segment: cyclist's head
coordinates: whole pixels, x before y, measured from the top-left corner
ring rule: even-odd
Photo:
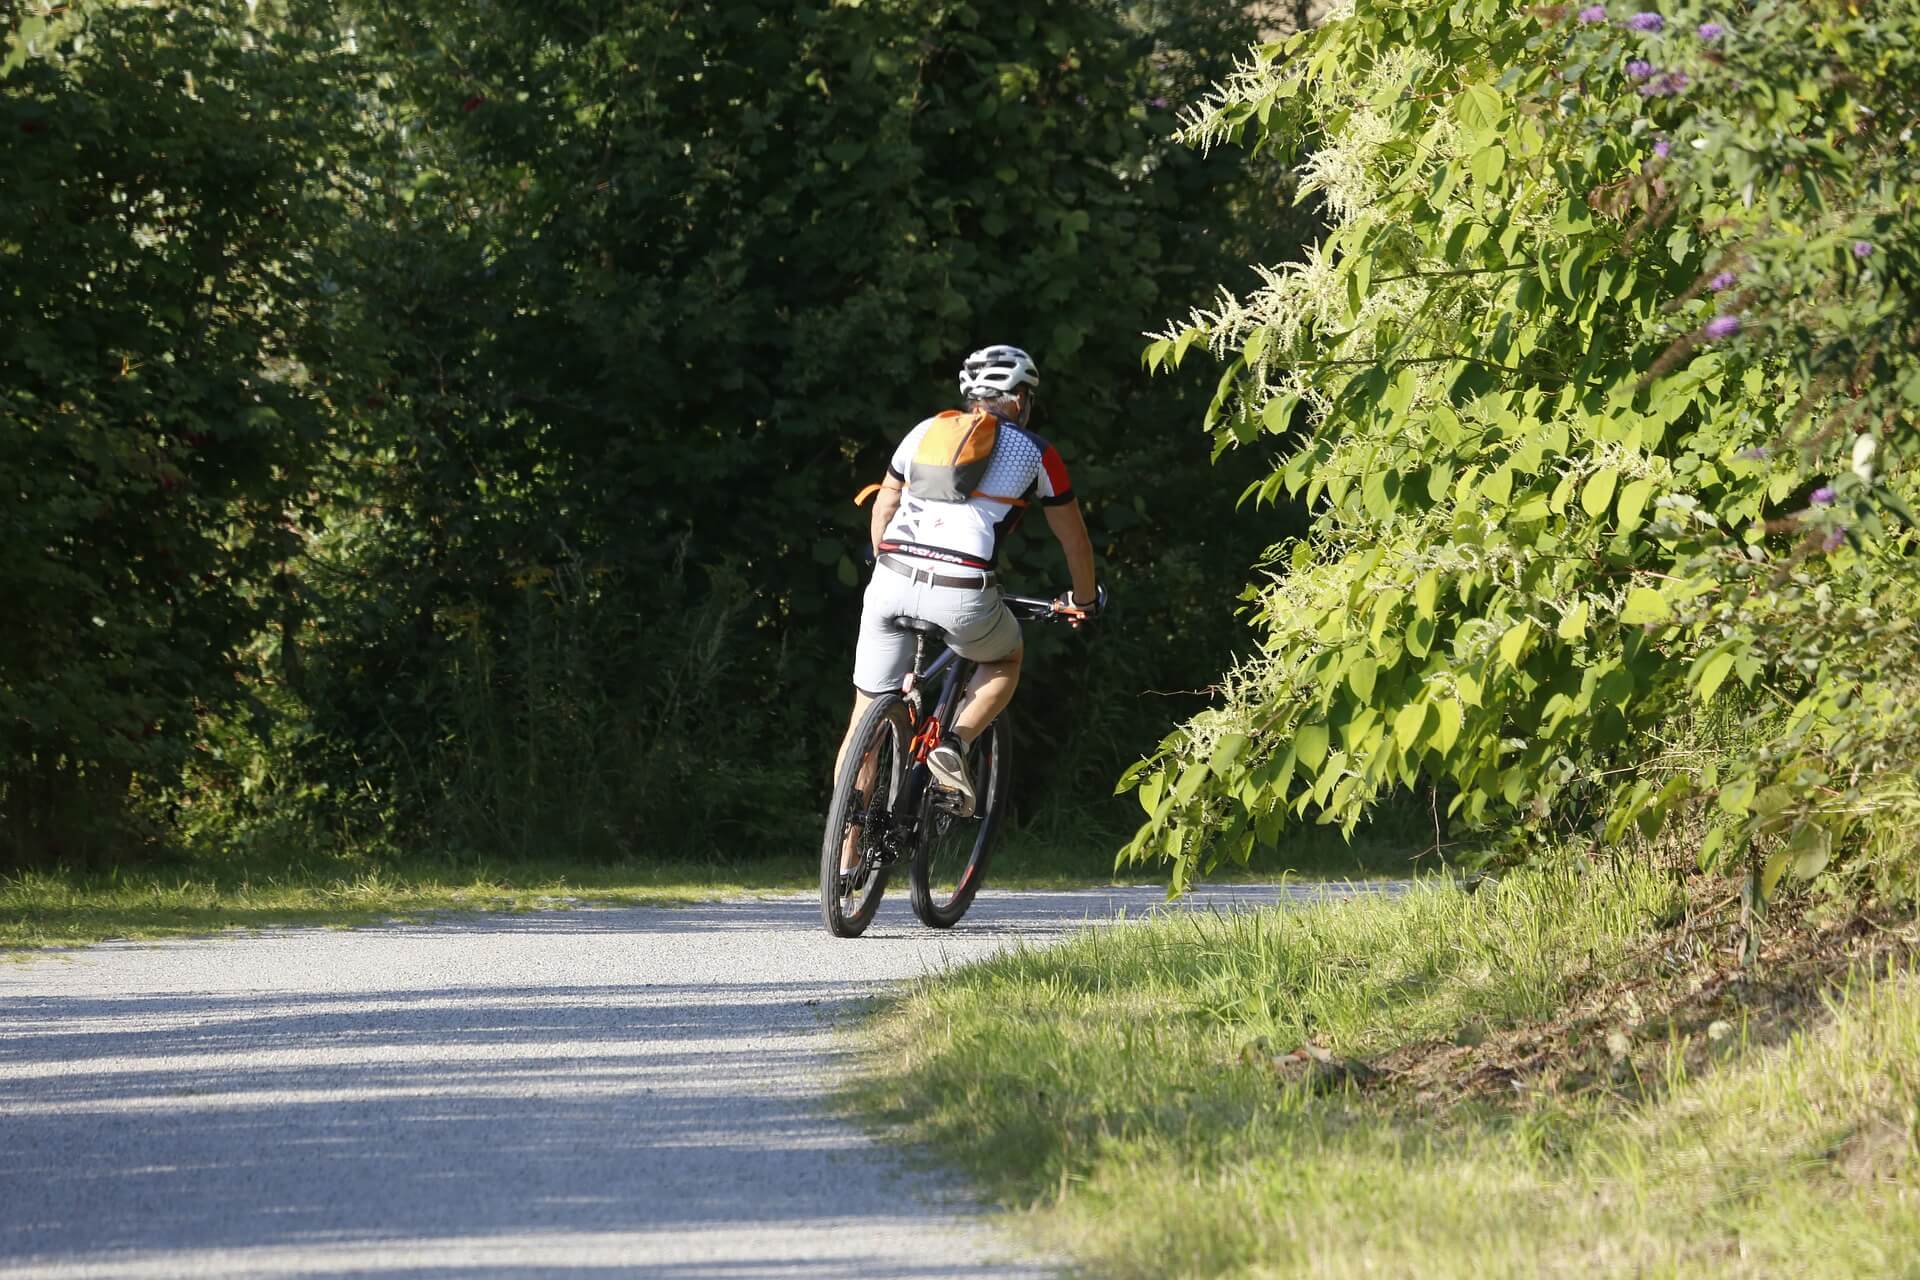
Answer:
[[[966,357],[959,375],[959,389],[970,405],[984,407],[1024,425],[1031,414],[1033,393],[1039,384],[1038,371],[1031,357],[1021,349],[1006,345],[993,345],[978,350]]]

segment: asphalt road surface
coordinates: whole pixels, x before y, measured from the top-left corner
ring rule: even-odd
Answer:
[[[475,916],[351,931],[288,929],[191,940],[113,943],[0,965],[0,1280],[153,1280],[160,1277],[655,1277],[679,1279],[1039,1277],[1056,1273],[1047,1260],[1024,1254],[953,1181],[914,1164],[834,1115],[826,1102],[844,1062],[833,1028],[891,982],[1162,905],[1160,889],[985,893],[959,929],[937,934],[912,919],[901,886],[864,939],[840,942],[823,933],[814,897],[740,900],[682,909],[614,909]],[[1236,886],[1200,890],[1184,906],[1211,910],[1320,892]]]

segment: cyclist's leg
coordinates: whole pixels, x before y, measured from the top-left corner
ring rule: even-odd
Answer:
[[[837,780],[846,752],[851,744],[852,736],[867,709],[879,695],[868,693],[856,687],[854,693],[854,699],[852,713],[834,762],[831,778]]]
[[[876,698],[856,688],[853,714],[836,758],[833,777],[837,780],[854,732],[866,710]],[[859,862],[858,846],[861,830],[859,826],[849,825],[842,845],[840,867],[843,872],[852,870]],[[877,756],[864,762],[856,785],[862,794],[870,797],[879,762]]]
[[[1023,645],[1017,645],[1012,653],[1000,661],[979,664],[959,705],[953,727],[964,742],[971,744],[1009,704],[1018,685],[1023,655]]]
[[[981,593],[962,615],[948,622],[949,642],[956,651],[977,665],[956,713],[953,728],[964,742],[971,744],[1008,705],[1018,684],[1024,649],[1018,622],[1002,601],[997,590]]]
[[[871,703],[887,691],[898,687],[913,662],[913,634],[897,626],[894,621],[912,602],[900,599],[902,593],[894,583],[907,581],[882,572],[871,580],[864,597],[854,665],[854,702],[850,719],[835,761],[833,779],[838,779],[855,731]],[[841,869],[850,870],[858,861],[859,827],[849,827],[842,850]],[[865,794],[870,795],[878,759],[865,761],[857,786]]]

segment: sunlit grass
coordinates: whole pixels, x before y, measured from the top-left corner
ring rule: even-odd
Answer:
[[[143,938],[289,925],[353,926],[451,911],[552,909],[580,906],[681,905],[748,893],[811,892],[817,890],[818,845],[815,837],[734,861],[673,859],[608,861],[581,858],[509,859],[334,849],[283,853],[261,844],[242,852],[212,850],[135,863],[107,873],[54,870],[0,875],[0,950],[78,945],[109,938]],[[996,848],[986,881],[990,890],[1165,883],[1165,871],[1157,866],[1113,867],[1113,851],[1121,839],[1056,821],[1044,828],[1011,828]],[[1235,873],[1240,879],[1340,878],[1403,874],[1412,865],[1393,835],[1363,836],[1350,848],[1332,831],[1317,831]],[[904,869],[893,891],[906,894]]]
[[[814,865],[795,860],[600,863],[560,859],[526,862],[428,857],[399,859],[346,855],[286,860],[208,856],[105,873],[25,872],[0,879],[0,948],[34,948],[82,944],[113,937],[143,938],[289,925],[353,926],[448,911],[523,910],[598,905],[679,905],[748,893],[805,888],[812,883]]]
[[[1861,981],[1823,1029],[1763,1047],[1729,1035],[1711,1067],[1690,1079],[1678,1061],[1630,1098],[1516,1093],[1510,1102],[1414,1102],[1394,1088],[1316,1090],[1273,1071],[1272,1058],[1307,1041],[1362,1060],[1403,1044],[1460,1037],[1557,1012],[1573,973],[1623,964],[1633,939],[1674,906],[1674,887],[1648,873],[1520,875],[1473,895],[1439,884],[1389,900],[1230,917],[1179,918],[1086,936],[1054,950],[1013,954],[922,982],[865,1033],[866,1063],[851,1098],[857,1111],[962,1164],[997,1201],[1029,1210],[1023,1221],[1044,1242],[1101,1276],[1909,1275],[1920,1250],[1915,1137],[1920,1109],[1920,984],[1908,973]]]

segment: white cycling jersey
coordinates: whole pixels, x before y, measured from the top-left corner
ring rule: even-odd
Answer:
[[[1028,502],[1036,500],[1044,506],[1059,505],[1074,500],[1068,473],[1060,454],[1050,443],[1008,420],[1000,419],[994,451],[976,494],[965,502],[934,502],[915,497],[909,477],[910,464],[921,441],[935,420],[928,418],[916,426],[896,448],[887,473],[904,484],[900,507],[887,525],[879,545],[879,551],[986,570],[993,567],[1001,541],[1017,524]]]

